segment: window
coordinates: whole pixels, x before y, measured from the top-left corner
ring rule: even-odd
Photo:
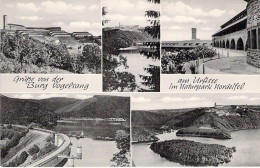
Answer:
[[[257,49],[257,38],[256,29],[252,30],[252,49]]]
[[[258,38],[257,36],[258,40],[258,48],[260,51],[260,28],[258,28]]]
[[[248,33],[248,48],[251,48],[251,34],[249,30]]]

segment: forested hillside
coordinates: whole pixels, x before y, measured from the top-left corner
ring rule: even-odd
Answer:
[[[36,100],[34,99],[23,99],[11,98],[1,95],[0,98],[1,105],[0,110],[1,110],[0,121],[2,123],[9,124],[7,123],[15,124],[19,124],[26,125],[32,123],[30,122],[38,123],[43,126],[46,127],[56,123],[57,119],[60,117],[82,117],[105,118],[124,118],[129,120],[130,116],[130,98],[128,97],[111,96],[97,95],[91,98],[80,100],[82,99],[62,98],[53,98]]]
[[[83,100],[79,100],[73,104],[64,107],[56,111],[59,116],[64,117],[87,117],[108,118],[125,118],[129,119],[130,117],[130,97],[108,96],[101,95],[97,95],[93,97],[88,99]]]
[[[218,130],[227,131],[232,131],[236,130],[247,129],[260,128],[260,106],[243,106],[235,108],[237,106],[225,106],[220,108],[202,108],[183,110],[184,109],[176,110],[162,110],[162,113],[160,115],[160,110],[152,111],[132,111],[132,118],[133,138],[136,142],[141,139],[143,141],[150,140],[150,137],[157,133],[159,133],[166,129],[170,130],[170,129],[193,128],[207,127]]]
[[[44,106],[43,104],[35,102],[34,100],[26,99],[19,99],[9,98],[5,96],[1,95],[0,98],[1,107],[0,112],[1,110],[0,121],[2,123],[9,124],[9,123],[13,124],[17,124],[26,125],[32,123],[32,122],[37,123],[45,127],[47,127],[53,124],[55,124],[58,117],[57,114],[55,114],[54,110],[52,110]]]

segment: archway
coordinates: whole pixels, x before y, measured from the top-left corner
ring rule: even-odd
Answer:
[[[225,41],[223,40],[222,44],[222,48],[225,48]]]
[[[228,39],[226,42],[226,48],[230,49],[228,48],[230,48],[229,41]]]
[[[231,41],[231,45],[230,49],[235,49],[235,40],[233,38]]]
[[[237,42],[237,50],[244,50],[244,44],[242,39],[240,37]]]

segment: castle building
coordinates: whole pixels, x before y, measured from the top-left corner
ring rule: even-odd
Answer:
[[[241,12],[225,23],[221,27],[221,29],[212,35],[212,42],[214,47],[220,48],[224,48],[234,50],[242,50],[247,51],[247,62],[253,66],[260,67],[260,38],[259,36],[260,32],[259,27],[260,29],[260,0],[244,0],[248,2],[246,9]]]
[[[201,40],[197,38],[197,29],[195,28],[191,28],[192,36],[191,40],[177,41],[162,41],[161,48],[167,51],[177,50],[186,49],[192,49],[196,48],[200,46],[203,46],[212,47],[212,41],[210,40]]]

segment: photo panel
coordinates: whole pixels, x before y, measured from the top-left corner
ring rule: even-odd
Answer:
[[[259,160],[260,154],[259,150],[260,128],[260,93],[250,94],[244,94],[196,93],[184,93],[180,94],[168,93],[133,93],[131,97],[131,124],[132,146],[132,152],[133,164],[138,167],[169,167],[192,166],[244,166],[260,166]]]
[[[103,91],[106,92],[159,92],[160,90],[160,0],[119,0],[102,0],[102,23],[103,27],[102,32],[103,67]]]
[[[161,5],[162,7],[162,46],[161,73],[166,74],[234,74],[255,75],[260,74],[260,62],[259,58],[260,54],[259,39],[259,24],[260,20],[258,16],[260,15],[259,8],[260,3],[259,0],[231,0],[227,1],[223,0],[214,0],[210,1],[206,0],[198,0],[194,1],[190,0],[164,0]]]
[[[8,167],[86,167],[131,167],[130,129],[130,95],[126,93],[110,94],[92,93],[94,94],[60,94],[36,93],[30,94],[14,93],[0,94],[1,128],[1,138],[0,142],[1,152],[1,166]]]
[[[101,74],[101,0],[77,0],[73,1],[67,0],[55,0],[51,1],[45,0],[30,1],[26,0],[2,0],[0,5],[1,17],[1,48],[0,55],[1,59],[0,70],[1,73],[21,73],[54,74]]]

